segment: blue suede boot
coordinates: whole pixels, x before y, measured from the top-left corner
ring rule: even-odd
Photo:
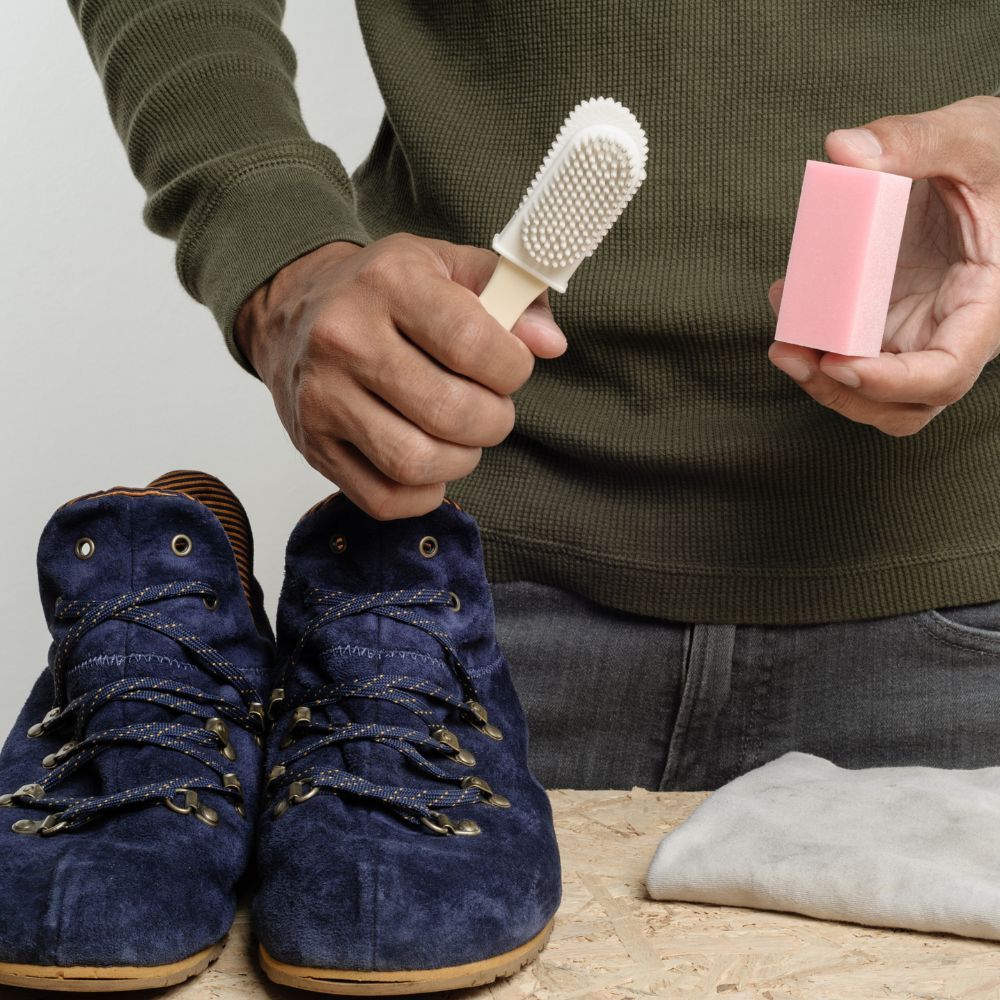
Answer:
[[[561,894],[560,864],[548,797],[527,768],[525,719],[496,636],[492,601],[483,568],[478,528],[473,518],[448,500],[426,516],[383,522],[374,520],[339,492],[306,514],[288,542],[285,580],[278,612],[279,688],[272,693],[270,712],[276,723],[268,741],[268,785],[258,833],[258,878],[253,910],[264,971],[276,982],[332,994],[415,994],[480,984],[515,971],[539,953],[549,934]]]
[[[218,953],[234,919],[237,883],[248,866],[259,799],[264,711],[261,692],[270,689],[274,644],[251,568],[251,537],[244,510],[222,483],[201,473],[173,473],[142,489],[114,489],[73,500],[57,511],[41,534],[38,559],[42,603],[53,640],[47,663],[0,754],[0,951],[0,983],[35,988],[103,992],[163,986],[180,981],[204,969]]]

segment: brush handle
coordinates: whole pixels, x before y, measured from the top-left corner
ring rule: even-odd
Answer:
[[[487,312],[506,329],[510,330],[527,307],[548,285],[543,281],[514,264],[502,255],[494,272],[480,296],[480,300]]]

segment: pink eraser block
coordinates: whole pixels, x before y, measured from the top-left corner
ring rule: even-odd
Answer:
[[[901,175],[807,159],[774,337],[775,340],[847,355],[877,357],[880,352],[912,179]]]

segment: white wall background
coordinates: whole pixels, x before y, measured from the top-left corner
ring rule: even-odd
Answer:
[[[0,7],[0,191],[3,195],[0,252],[0,580],[0,742],[45,662],[48,638],[37,595],[35,553],[39,534],[56,507],[73,496],[115,485],[141,485],[172,468],[199,468],[217,475],[235,491],[250,513],[256,539],[257,569],[272,615],[280,582],[284,542],[298,516],[334,488],[307,465],[287,440],[265,388],[231,361],[209,311],[184,294],[174,275],[173,245],[144,229],[140,214],[144,198],[109,119],[97,76],[64,0],[6,0]],[[285,27],[299,55],[299,95],[311,134],[336,150],[350,171],[366,156],[380,121],[382,102],[364,50],[352,2],[345,0],[289,0]]]

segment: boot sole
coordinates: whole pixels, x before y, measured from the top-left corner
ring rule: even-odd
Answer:
[[[534,959],[545,946],[553,927],[554,917],[537,935],[522,945],[506,953],[476,962],[440,968],[402,971],[373,971],[301,967],[283,963],[274,959],[260,946],[260,959],[263,970],[273,982],[315,992],[338,995],[362,996],[410,995],[483,985],[513,974]]]
[[[177,963],[145,967],[130,966],[110,967],[71,966],[66,967],[0,963],[0,984],[17,987],[54,991],[103,992],[116,992],[164,987],[174,985],[202,972],[220,955],[226,939]]]

